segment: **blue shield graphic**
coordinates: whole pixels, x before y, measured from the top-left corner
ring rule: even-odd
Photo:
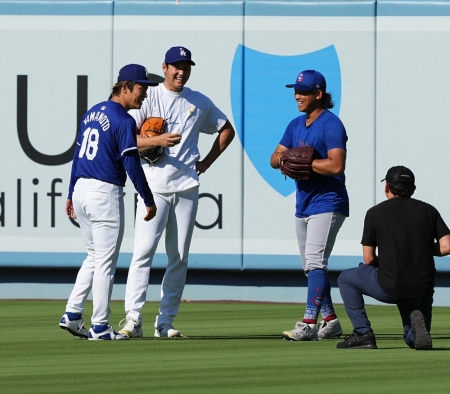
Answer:
[[[237,132],[245,152],[261,176],[277,191],[285,197],[295,191],[295,182],[289,178],[285,180],[279,171],[272,169],[269,163],[271,155],[277,146],[289,122],[296,117],[304,114],[299,112],[294,97],[294,89],[285,88],[286,84],[294,83],[300,70],[313,69],[320,71],[325,77],[327,84],[327,91],[332,94],[335,106],[331,111],[338,116],[341,102],[341,77],[339,61],[334,45],[309,53],[293,56],[281,56],[264,53],[239,45],[236,50],[233,62],[231,80],[231,95],[233,115]]]

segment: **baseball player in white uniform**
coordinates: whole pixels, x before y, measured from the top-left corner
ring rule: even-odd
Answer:
[[[168,132],[159,136],[147,138],[138,137],[138,149],[143,150],[156,146],[165,146],[163,156],[152,164],[141,161],[148,182],[153,192],[158,213],[154,220],[150,222],[136,221],[134,248],[126,286],[125,304],[126,318],[120,323],[123,328],[119,332],[132,338],[143,336],[141,310],[146,300],[151,264],[159,241],[164,230],[166,251],[168,258],[168,263],[162,283],[160,310],[155,322],[154,337],[174,337],[181,336],[180,332],[173,327],[173,321],[178,312],[183,291],[185,286],[189,249],[194,227],[199,195],[199,175],[205,172],[234,139],[235,131],[224,113],[218,109],[208,97],[185,86],[190,76],[191,66],[195,65],[191,58],[191,52],[182,46],[170,48],[167,52],[162,67],[165,77],[164,82],[158,86],[149,88],[141,109],[130,112],[139,128],[148,117],[160,117],[168,120]],[[201,161],[198,146],[199,132],[210,134],[219,133],[209,153]],[[138,198],[137,217],[143,214],[145,207],[142,198]]]
[[[140,108],[145,97],[148,86],[155,86],[159,84],[149,80],[146,68],[136,64],[130,64],[121,69],[110,100],[95,105],[82,117],[73,161],[68,198],[66,205],[66,214],[70,217],[78,220],[87,250],[87,256],[80,269],[72,292],[68,300],[65,312],[58,325],[73,335],[92,340],[112,340],[129,339],[128,336],[115,332],[108,320],[110,312],[109,304],[112,290],[116,266],[124,229],[123,187],[126,181],[127,173],[142,198],[141,216],[138,221],[147,222],[155,216],[156,208],[152,193],[146,181],[140,162],[136,141],[136,122],[126,111]],[[86,300],[92,287],[93,307],[92,324],[89,331],[84,327],[83,314]]]

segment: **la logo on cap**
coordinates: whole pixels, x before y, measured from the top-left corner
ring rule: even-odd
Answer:
[[[180,48],[180,55],[182,56],[186,56],[186,53],[183,48]]]

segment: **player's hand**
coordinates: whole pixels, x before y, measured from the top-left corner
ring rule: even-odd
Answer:
[[[67,199],[66,201],[65,210],[66,214],[69,218],[76,219],[77,217],[74,210],[72,201],[71,199]]]
[[[161,135],[157,137],[159,145],[165,147],[172,147],[180,143],[181,139],[181,134],[177,132],[172,132],[170,133],[166,133]]]
[[[197,161],[196,164],[196,169],[197,175],[199,175],[205,172],[206,172],[209,167],[210,166],[202,161]]]
[[[156,206],[154,203],[152,206],[148,207],[146,207],[147,211],[146,215],[144,216],[144,220],[147,221],[149,221],[155,217],[157,210]]]

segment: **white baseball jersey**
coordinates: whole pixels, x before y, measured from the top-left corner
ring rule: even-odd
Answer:
[[[147,93],[148,97],[144,101],[140,110],[129,110],[130,115],[134,117],[138,128],[140,128],[143,122],[150,117],[161,117],[168,121],[168,132],[179,132],[182,138],[180,143],[173,147],[166,148],[162,157],[152,165],[142,161],[145,174],[152,191],[159,193],[168,193],[186,190],[199,184],[199,179],[194,164],[201,158],[198,148],[199,132],[213,134],[221,129],[227,120],[226,115],[206,96],[185,86],[181,92],[175,92],[168,90],[162,83],[156,87],[149,87]]]

